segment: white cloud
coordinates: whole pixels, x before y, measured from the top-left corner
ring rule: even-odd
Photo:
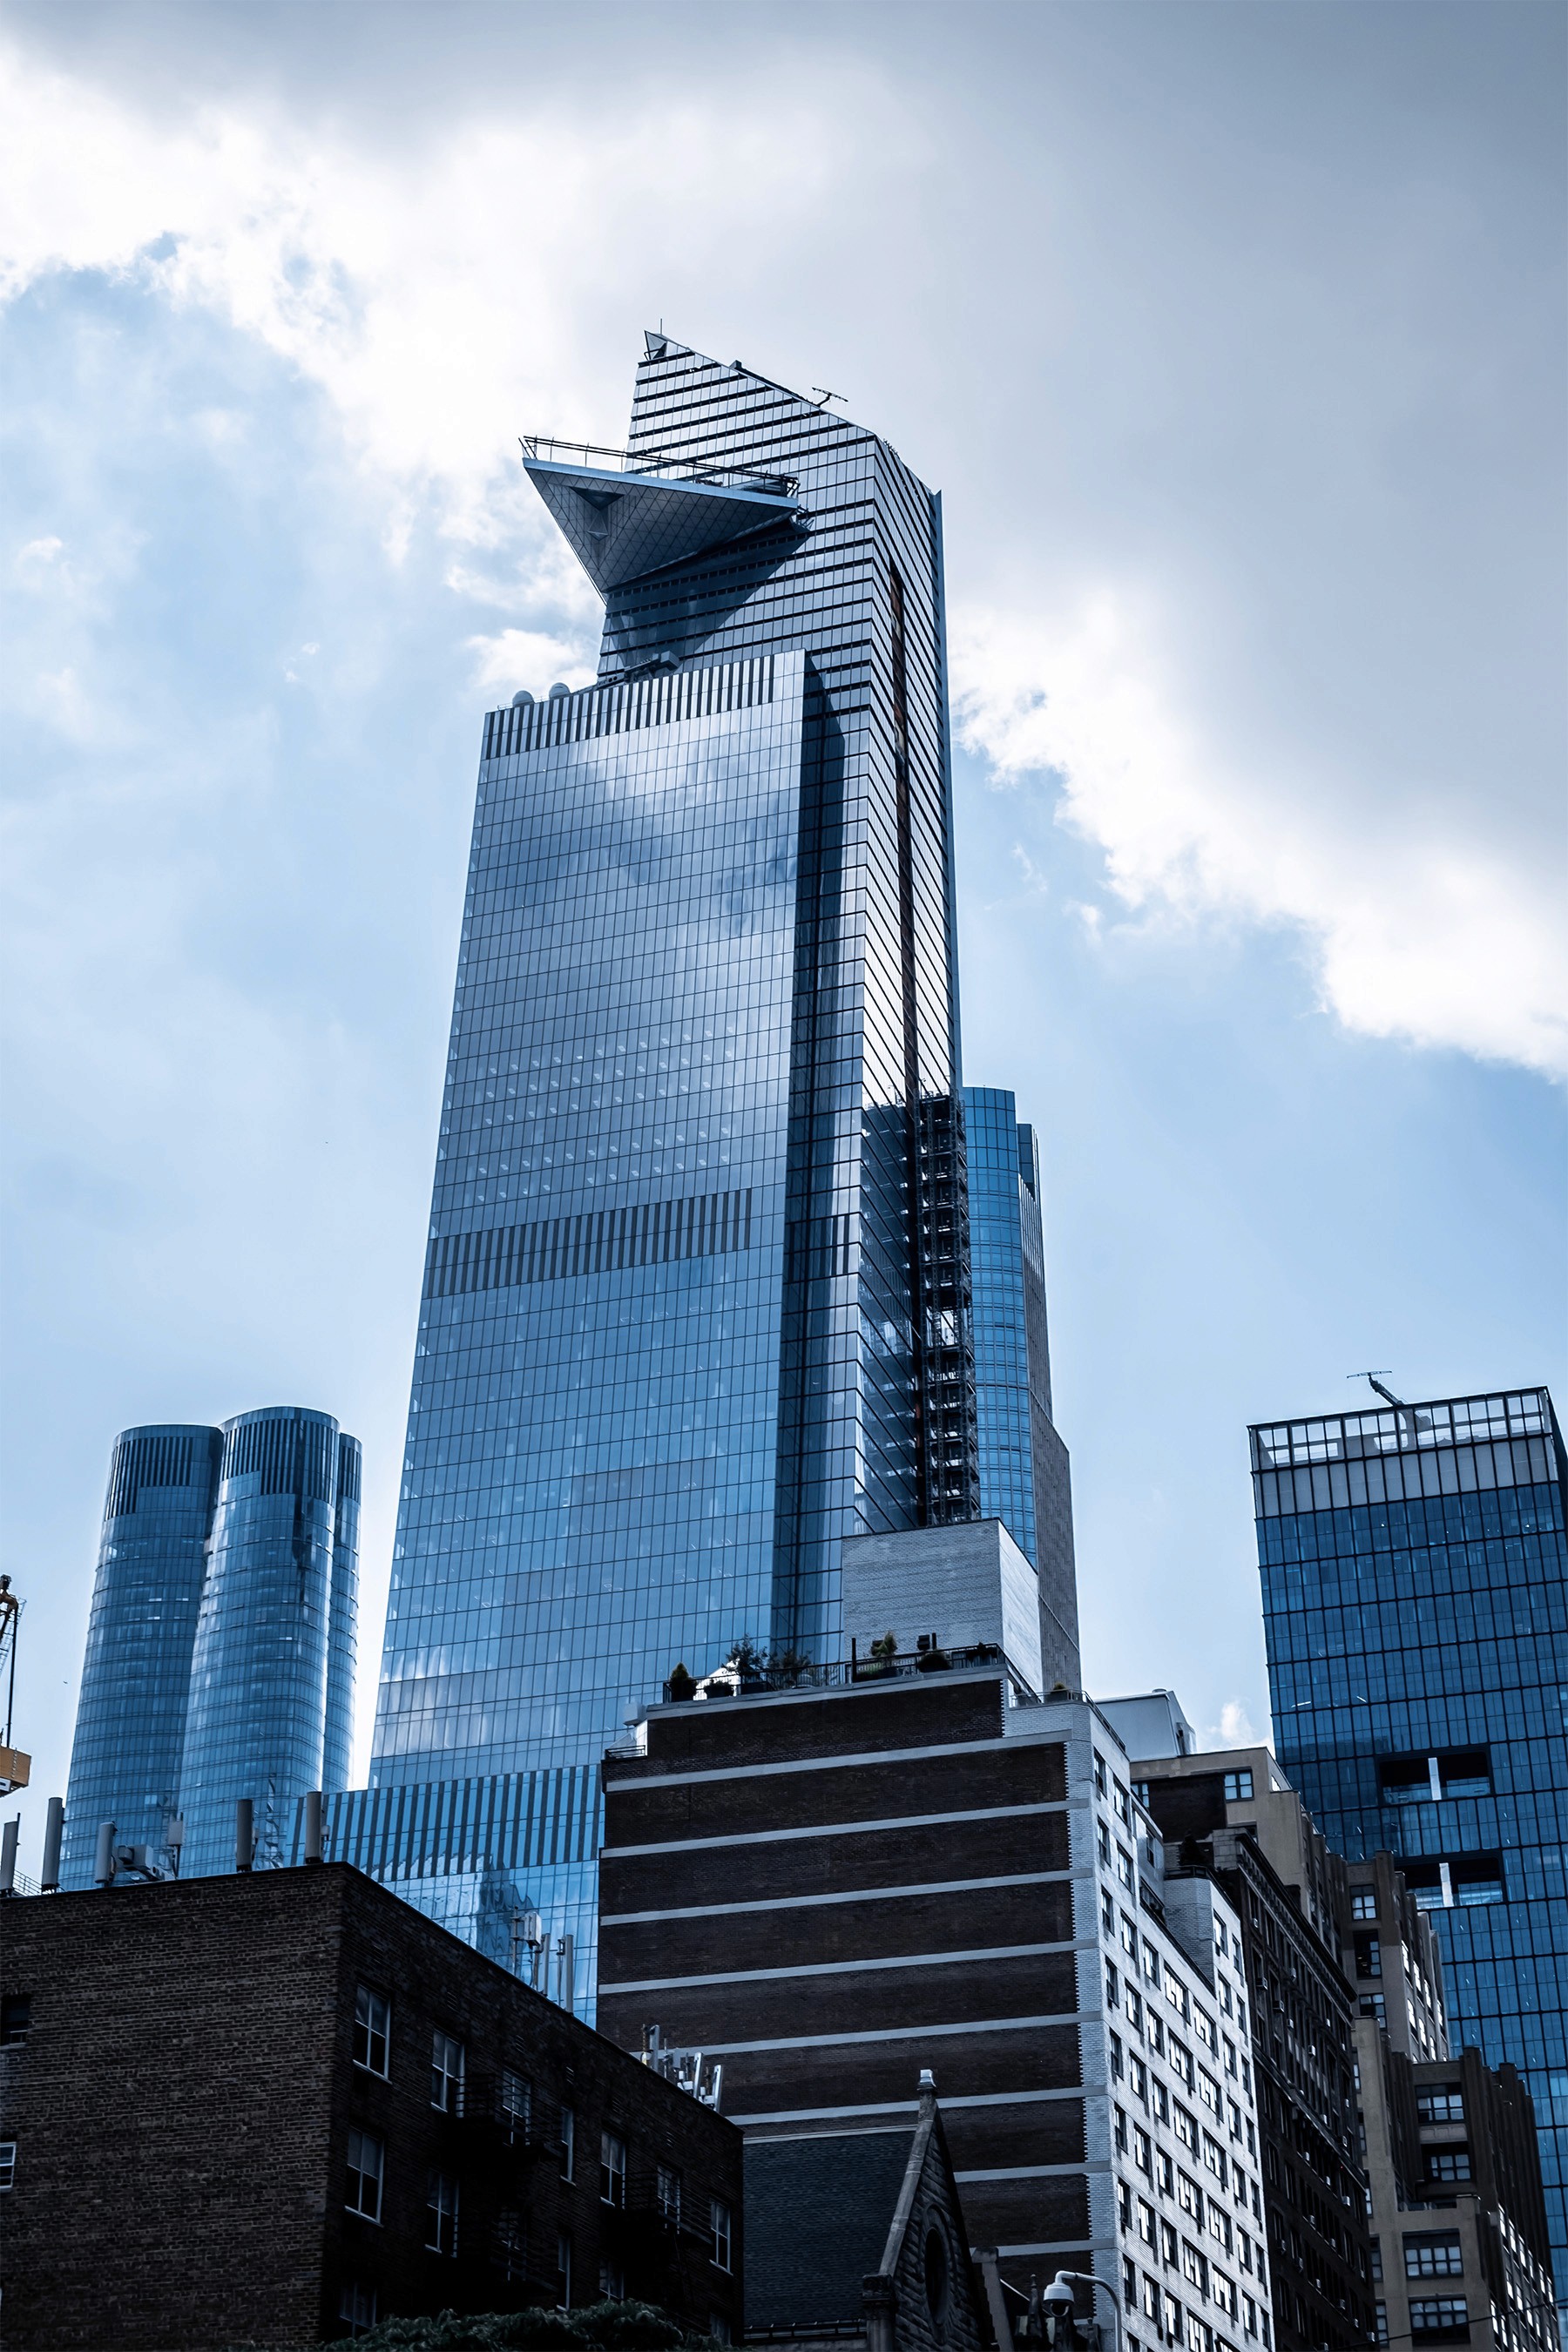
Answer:
[[[1218,1723],[1205,1737],[1205,1748],[1215,1749],[1232,1749],[1271,1745],[1266,1734],[1260,1734],[1253,1724],[1245,1703],[1237,1698],[1222,1703]]]
[[[467,642],[475,657],[475,688],[489,697],[508,699],[519,688],[525,688],[542,699],[550,686],[559,681],[575,689],[592,684],[597,674],[596,647],[580,640],[573,642],[542,632],[509,628],[494,636],[475,636]]]
[[[435,485],[450,527],[477,541],[513,532],[524,504],[514,458],[518,430],[581,430],[595,422],[595,322],[614,321],[617,408],[624,398],[625,333],[654,271],[668,301],[735,268],[763,273],[858,160],[878,96],[851,72],[828,89],[798,96],[775,79],[679,98],[659,90],[616,108],[570,106],[554,89],[532,109],[513,86],[494,120],[471,120],[416,152],[356,145],[340,130],[313,139],[252,105],[245,115],[212,108],[177,125],[15,52],[0,54],[0,139],[11,182],[0,267],[0,299],[55,269],[132,272],[176,303],[205,306],[260,340],[330,397],[359,459],[412,499]],[[511,511],[497,519],[492,502],[510,468]]]
[[[1049,776],[1060,786],[1062,819],[1105,851],[1109,883],[1128,908],[1292,926],[1308,943],[1322,1003],[1351,1030],[1568,1075],[1568,939],[1550,877],[1433,814],[1413,824],[1409,802],[1394,793],[1380,802],[1373,778],[1348,802],[1340,779],[1313,779],[1281,762],[1263,772],[1228,751],[1222,726],[1199,724],[1173,677],[1161,614],[1150,598],[1102,587],[1068,614],[971,609],[956,616],[954,658],[960,735],[1005,784]]]

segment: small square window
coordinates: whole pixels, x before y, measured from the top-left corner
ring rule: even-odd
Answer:
[[[1375,1889],[1367,1887],[1356,1887],[1352,1890],[1352,1917],[1357,1921],[1372,1921],[1377,1918],[1377,1904]]]
[[[1224,1795],[1226,1802],[1250,1801],[1254,1794],[1254,1777],[1250,1768],[1242,1768],[1224,1774]]]
[[[712,2246],[711,2261],[721,2271],[729,2272],[731,2267],[731,2213],[727,2202],[713,2199],[710,2202],[710,2225]]]
[[[384,2078],[389,2072],[390,2003],[384,1997],[361,1982],[356,1990],[353,2043],[353,2063]]]

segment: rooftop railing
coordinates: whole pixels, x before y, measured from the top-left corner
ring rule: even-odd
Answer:
[[[679,458],[656,451],[631,452],[538,435],[520,436],[525,459],[647,478],[663,479],[785,499],[794,498],[799,487],[796,478],[708,460]]]
[[[929,1644],[914,1651],[862,1656],[825,1664],[791,1662],[778,1666],[765,1660],[740,1665],[728,1663],[700,1681],[665,1682],[662,1694],[665,1704],[752,1697],[786,1692],[841,1688],[946,1672],[1000,1665],[1007,1675],[1022,1703],[1038,1703],[1037,1696],[1016,1672],[1002,1648],[993,1643],[942,1648]]]

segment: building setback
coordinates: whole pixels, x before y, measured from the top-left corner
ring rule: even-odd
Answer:
[[[365,2327],[380,2315],[589,2303],[623,2292],[662,2302],[697,2331],[741,2334],[742,2141],[726,2120],[347,1866],[329,1864],[10,1902],[1,1947],[0,2088],[9,2183],[0,2254],[7,2341],[37,2352],[216,2352],[241,2340],[301,2345]]]
[[[1245,2063],[1239,1922],[1215,1885],[1182,1885],[1166,1917],[1157,1836],[1131,1798],[1116,1736],[1081,1698],[1034,1699],[1005,1661],[936,1651],[934,1669],[910,1653],[860,1680],[839,1669],[821,1686],[657,1706],[605,1763],[599,2016],[604,2031],[633,2048],[650,2024],[722,2060],[725,2109],[753,2141],[913,2120],[912,2074],[933,2071],[956,2177],[974,2242],[999,2248],[1001,2274],[1019,2289],[1058,2266],[1093,2270],[1121,2303],[1130,2344],[1179,2340],[1205,2352],[1271,2343],[1250,2066]]]
[[[1430,1910],[1443,1954],[1452,2038],[1475,2044],[1493,2069],[1511,2063],[1528,2081],[1540,2126],[1542,2169],[1560,2292],[1568,2274],[1568,1733],[1562,1694],[1568,1685],[1568,1461],[1548,1391],[1533,1388],[1262,1424],[1249,1433],[1275,1741],[1280,1763],[1331,1844],[1352,1861],[1390,1851],[1415,1897]]]

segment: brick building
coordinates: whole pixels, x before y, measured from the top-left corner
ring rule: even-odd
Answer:
[[[7,2352],[116,2347],[203,2352],[240,2341],[294,2346],[368,2326],[379,2315],[585,2304],[621,2291],[663,2304],[693,2328],[739,2339],[742,2318],[742,2137],[729,2122],[345,1864],[327,1865],[14,1901],[4,1907],[0,2082],[13,2171],[0,2242]]]
[[[1120,2304],[1128,2347],[1179,2343],[1195,2352],[1253,2352],[1272,2343],[1239,1920],[1210,1882],[1164,1888],[1158,1835],[1131,1794],[1126,1759],[1111,1728],[1082,1697],[1032,1695],[1006,1660],[927,1650],[860,1669],[819,1669],[814,1685],[650,1707],[635,1740],[606,1757],[601,1881],[600,2028],[632,2049],[650,2024],[723,2062],[725,2112],[756,2142],[915,2122],[918,2070],[933,2071],[959,2192],[976,2246],[998,2248],[1001,2277],[1020,2290],[1059,2267],[1093,2273]]]
[[[1224,1888],[1242,1922],[1274,2288],[1274,2309],[1280,2352],[1353,2352],[1371,2342],[1374,2320],[1367,2179],[1358,2128],[1355,2004],[1340,1960],[1337,1916],[1348,1905],[1344,1864],[1331,1853],[1266,1748],[1144,1756],[1131,1764],[1136,1786],[1165,1838],[1171,1873],[1211,1878]],[[1108,1702],[1110,1717],[1131,1728],[1137,1702]]]

